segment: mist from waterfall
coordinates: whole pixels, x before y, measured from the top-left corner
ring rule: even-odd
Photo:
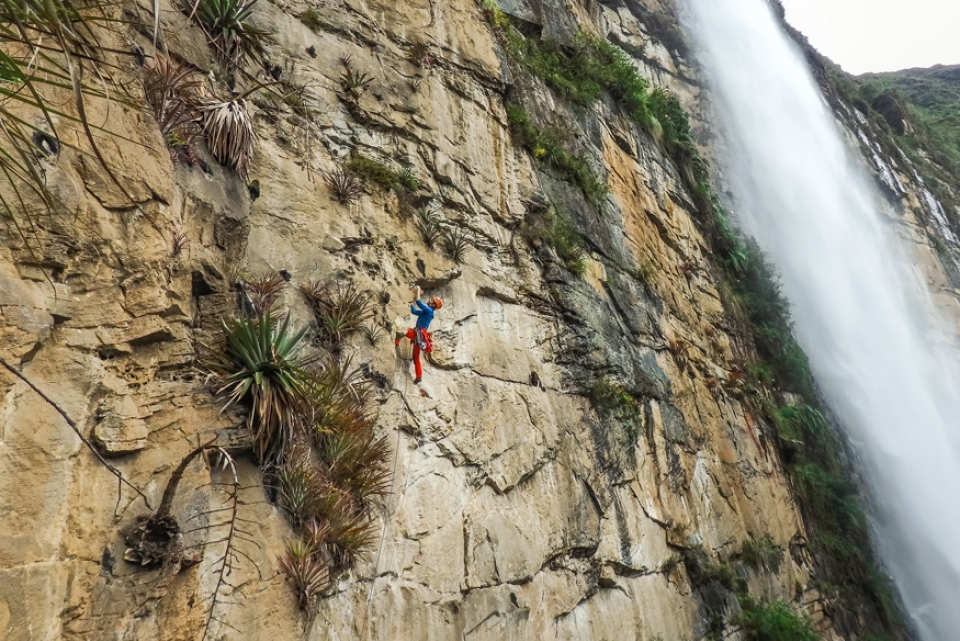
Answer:
[[[786,36],[768,0],[683,0],[686,25],[694,36],[710,85],[726,146],[719,163],[736,199],[741,225],[756,238],[781,273],[784,292],[791,304],[799,338],[828,401],[844,424],[863,462],[877,513],[873,520],[884,560],[924,641],[952,641],[960,637],[960,400],[955,349],[939,330],[929,293],[911,269],[892,223],[881,214],[879,196],[859,160],[848,146],[796,44]]]

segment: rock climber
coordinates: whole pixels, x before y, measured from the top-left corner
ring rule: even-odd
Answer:
[[[418,286],[414,286],[415,297],[411,307],[411,312],[418,317],[415,328],[408,329],[405,335],[411,342],[413,346],[413,359],[415,366],[415,385],[422,382],[422,368],[420,360],[421,351],[428,354],[432,352],[432,336],[428,329],[436,311],[444,305],[440,297],[434,296],[426,305],[421,301],[422,289]],[[399,346],[399,337],[395,342],[395,346]]]

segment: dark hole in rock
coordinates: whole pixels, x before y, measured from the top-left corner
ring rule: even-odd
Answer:
[[[43,154],[44,156],[49,157],[58,156],[60,149],[60,144],[53,136],[41,131],[35,130],[32,135],[32,139],[34,143]]]
[[[192,271],[192,295],[195,297],[205,296],[215,293],[215,291],[207,281],[203,273],[199,271]]]

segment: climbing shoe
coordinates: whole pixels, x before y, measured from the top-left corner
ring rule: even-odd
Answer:
[[[414,383],[416,384],[420,384],[422,380],[422,378],[420,377],[418,377],[414,379]]]

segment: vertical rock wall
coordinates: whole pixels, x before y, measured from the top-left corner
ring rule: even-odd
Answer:
[[[772,443],[741,403],[735,374],[750,356],[724,306],[697,216],[677,170],[655,142],[604,101],[585,111],[565,106],[534,81],[519,86],[480,10],[471,0],[310,4],[296,0],[263,1],[254,8],[253,23],[273,33],[266,58],[284,79],[302,86],[309,116],[261,95],[251,100],[259,144],[250,176],[259,193],[201,151],[203,167],[172,163],[151,114],[132,105],[95,103],[93,114],[127,139],[101,138],[111,165],[139,204],[135,209],[95,162],[69,149],[44,167],[57,208],[35,214],[35,229],[24,238],[5,219],[0,250],[0,354],[57,404],[84,435],[156,508],[172,471],[198,445],[213,442],[238,452],[241,538],[225,572],[222,558],[229,473],[199,457],[188,466],[172,511],[187,531],[185,545],[199,562],[188,569],[145,570],[125,560],[121,530],[151,510],[99,462],[58,412],[20,379],[0,371],[0,636],[11,641],[215,640],[700,639],[713,611],[737,608],[692,580],[680,556],[700,547],[711,560],[734,559],[746,539],[768,536],[784,551],[780,567],[748,572],[750,591],[764,598],[797,601],[833,637],[813,580],[804,527]],[[378,429],[394,446],[392,490],[378,512],[382,536],[311,614],[302,614],[276,560],[293,533],[248,454],[241,413],[224,412],[204,384],[203,346],[217,343],[220,321],[237,312],[237,278],[281,271],[291,276],[282,300],[300,325],[314,322],[297,286],[309,280],[348,281],[391,296],[379,319],[406,324],[410,283],[419,280],[447,302],[434,323],[436,349],[420,387],[387,336],[373,346],[357,335],[344,353],[385,378],[377,389]],[[694,103],[695,71],[650,34],[651,3],[505,7],[562,38],[582,30],[610,37],[634,56],[644,74]],[[425,245],[396,194],[372,186],[352,206],[338,204],[322,178],[353,150],[411,170],[420,181],[413,205],[434,207],[475,241],[460,265]],[[503,103],[506,91],[520,92],[542,114],[562,114],[608,184],[609,196],[595,208],[574,187],[539,167],[511,138]],[[549,247],[528,243],[520,230],[551,202],[562,203],[590,246],[585,275],[571,275]],[[206,72],[216,66],[200,30],[168,2],[159,3],[168,50]],[[593,409],[583,390],[594,380],[620,382],[639,403],[634,426]],[[339,82],[343,58],[374,79],[355,106],[344,100]],[[410,58],[413,44],[425,44],[436,60],[425,68]],[[119,43],[152,49],[148,37],[132,31]],[[315,34],[298,17],[315,10],[320,26]],[[171,249],[174,229],[189,240],[178,254]],[[130,6],[127,13],[149,21],[149,6]],[[140,70],[125,62],[135,84]]]

